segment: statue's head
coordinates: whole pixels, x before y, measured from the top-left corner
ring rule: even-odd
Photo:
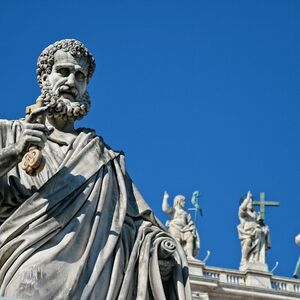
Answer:
[[[92,55],[82,43],[74,39],[67,39],[58,41],[44,49],[38,58],[37,67],[37,76],[39,84],[44,94],[48,93],[44,100],[46,104],[50,104],[50,108],[48,117],[71,119],[80,119],[89,111],[90,101],[88,93],[86,89],[88,83],[92,76],[95,69],[95,61]]]
[[[179,208],[184,208],[185,204],[185,196],[181,195],[177,195],[176,197],[175,195],[173,206],[174,208],[178,207]]]

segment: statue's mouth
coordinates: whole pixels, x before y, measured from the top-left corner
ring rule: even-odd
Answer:
[[[75,101],[78,95],[78,92],[76,88],[72,87],[73,88],[66,86],[61,86],[59,89],[59,97],[61,97],[70,101]]]
[[[62,97],[71,101],[73,101],[77,98],[76,97],[75,93],[74,93],[70,91],[63,91],[65,92],[61,92],[60,95]]]
[[[59,97],[61,97],[68,100],[72,102],[76,100],[78,95],[77,91],[73,90],[69,90],[71,89],[67,90],[63,90],[59,92]]]

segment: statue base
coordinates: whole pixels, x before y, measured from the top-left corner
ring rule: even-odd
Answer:
[[[250,286],[254,286],[264,288],[271,288],[271,278],[272,274],[268,270],[268,265],[263,263],[249,263],[245,265],[241,267],[240,266],[240,271],[246,272],[245,273],[246,279],[246,285]]]
[[[189,268],[189,272],[192,273],[196,274],[200,276],[203,276],[203,269],[205,265],[201,260],[195,259],[187,259]]]
[[[259,271],[268,272],[268,265],[264,263],[252,262],[250,262],[242,266],[240,266],[239,270],[242,271]]]

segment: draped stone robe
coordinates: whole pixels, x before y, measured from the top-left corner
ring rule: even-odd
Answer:
[[[89,131],[81,131],[70,145],[62,140],[53,140],[50,135],[43,151],[46,163],[42,172],[35,176],[29,176],[18,165],[0,179],[0,295],[25,299],[160,299],[191,299],[186,260],[183,251],[176,241],[177,249],[174,255],[176,262],[171,279],[166,283],[162,282],[158,261],[158,250],[163,240],[171,237],[162,230],[148,206],[133,184],[125,170],[123,153],[115,152],[105,145],[101,138]],[[4,148],[18,140],[22,129],[22,121],[10,121],[2,120],[0,124],[0,147]]]

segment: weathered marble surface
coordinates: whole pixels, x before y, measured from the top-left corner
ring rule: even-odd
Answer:
[[[113,151],[91,129],[74,129],[74,122],[89,112],[90,100],[86,88],[95,67],[94,59],[88,51],[80,42],[73,40],[64,40],[51,45],[43,51],[38,62],[38,80],[42,90],[48,97],[43,98],[43,107],[33,112],[29,123],[22,120],[10,121],[0,120],[0,296],[27,299],[126,299],[191,299],[190,288],[185,255],[179,243],[164,231],[147,204],[134,185],[126,170],[123,153]],[[41,149],[46,162],[44,168],[33,177],[28,174],[19,166],[23,156],[32,144]],[[36,124],[34,121],[44,114],[47,115],[46,124]]]

